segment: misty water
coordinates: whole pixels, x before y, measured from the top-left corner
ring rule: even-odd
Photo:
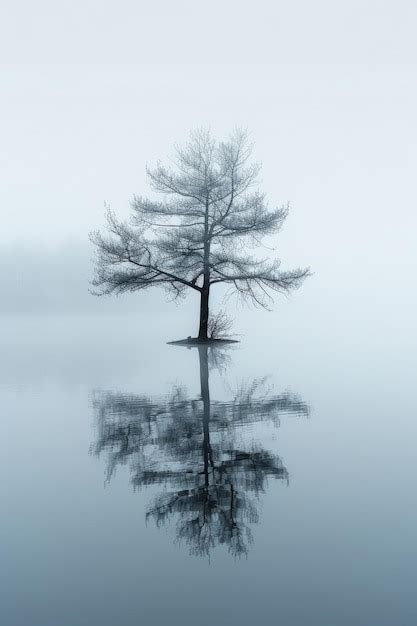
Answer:
[[[262,324],[229,349],[208,350],[167,345],[165,341],[176,338],[175,330],[139,325],[137,315],[28,316],[3,317],[1,331],[1,423],[2,589],[1,623],[10,626],[130,626],[282,624],[286,626],[412,625],[417,622],[415,594],[416,533],[416,408],[413,339],[403,334],[384,333],[372,323],[325,332],[294,319],[279,328]]]

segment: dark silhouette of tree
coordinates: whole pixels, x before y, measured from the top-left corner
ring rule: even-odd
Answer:
[[[309,269],[280,270],[280,260],[255,257],[249,253],[250,248],[260,245],[262,238],[281,229],[288,212],[287,207],[269,209],[263,193],[258,190],[257,183],[259,164],[249,164],[251,149],[245,132],[236,129],[225,142],[216,142],[207,131],[194,132],[185,147],[177,147],[173,167],[169,168],[160,164],[147,172],[152,190],[163,197],[158,201],[135,195],[132,204],[133,214],[129,223],[119,221],[111,210],[107,212],[107,235],[96,231],[89,236],[96,247],[95,277],[92,282],[95,295],[129,292],[159,286],[166,288],[174,298],[181,297],[189,289],[200,294],[200,320],[198,337],[200,341],[208,340],[209,298],[213,285],[226,284],[245,299],[266,308],[272,292],[288,293],[299,286],[309,274]]]
[[[160,485],[163,489],[145,515],[159,526],[174,516],[177,520],[176,535],[179,542],[185,541],[194,555],[208,555],[217,544],[225,544],[234,556],[246,555],[252,538],[250,525],[258,521],[257,499],[264,490],[269,477],[288,481],[288,473],[280,458],[254,443],[246,443],[241,431],[245,424],[271,419],[278,426],[281,414],[308,415],[308,406],[291,394],[272,395],[264,392],[264,381],[260,380],[241,387],[230,402],[211,401],[209,386],[209,363],[219,362],[208,354],[215,349],[199,346],[201,398],[189,399],[184,389],[176,387],[168,398],[154,400],[148,397],[107,392],[98,394],[94,402],[97,415],[98,438],[92,449],[96,455],[107,452],[107,480],[110,480],[118,465],[129,465],[134,489],[150,485]]]

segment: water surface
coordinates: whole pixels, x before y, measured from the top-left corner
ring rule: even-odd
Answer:
[[[166,346],[164,334],[156,330],[138,331],[136,318],[49,317],[4,319],[1,332],[2,357],[0,362],[2,421],[1,623],[12,626],[181,625],[281,623],[287,626],[415,625],[417,618],[414,588],[416,549],[416,406],[412,356],[405,343],[395,348],[372,339],[366,330],[348,339],[312,335],[302,328],[268,335],[268,342],[247,336],[236,349],[215,352]]]

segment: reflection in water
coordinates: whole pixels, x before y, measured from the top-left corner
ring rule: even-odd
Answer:
[[[263,493],[269,476],[288,481],[288,472],[280,458],[245,437],[245,426],[265,419],[277,425],[282,414],[308,415],[308,406],[291,394],[271,395],[265,389],[264,380],[257,380],[240,388],[230,402],[211,401],[209,386],[209,367],[226,367],[228,356],[223,350],[199,346],[201,398],[189,399],[184,389],[176,387],[170,396],[160,400],[141,396],[109,392],[97,394],[94,401],[97,417],[97,439],[93,449],[96,456],[106,450],[108,454],[107,478],[110,480],[117,466],[129,464],[134,488],[158,484],[164,488],[147,511],[147,518],[153,518],[158,526],[172,518],[177,519],[177,540],[188,544],[191,553],[198,555],[209,555],[211,549],[220,544],[225,544],[234,556],[246,555],[252,539],[250,525],[258,521],[257,503],[259,494]]]

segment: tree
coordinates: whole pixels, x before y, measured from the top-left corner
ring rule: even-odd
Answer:
[[[158,526],[176,518],[176,540],[187,544],[192,554],[207,556],[216,545],[225,545],[234,557],[248,553],[248,545],[252,540],[251,525],[258,521],[258,498],[265,490],[269,478],[288,481],[288,472],[280,458],[245,436],[245,427],[261,421],[269,421],[279,427],[281,415],[309,415],[309,407],[296,396],[288,393],[273,395],[265,387],[265,381],[261,379],[239,387],[230,401],[214,401],[210,399],[209,378],[209,365],[224,368],[225,352],[202,344],[198,347],[200,371],[200,398],[189,398],[184,388],[176,387],[168,398],[150,397],[112,392],[97,393],[94,401],[97,418],[97,439],[91,450],[96,454],[107,453],[107,479],[110,480],[119,465],[129,465],[132,484],[136,490],[151,485],[163,487],[147,510],[146,519],[153,519]]]
[[[260,258],[248,253],[249,249],[259,245],[263,236],[279,232],[286,218],[288,207],[269,209],[264,194],[259,191],[257,181],[260,165],[249,162],[252,149],[245,132],[236,129],[225,142],[216,142],[208,131],[201,130],[191,133],[189,142],[183,147],[177,145],[172,168],[159,164],[153,169],[146,169],[152,190],[163,197],[160,201],[135,195],[132,202],[133,213],[130,222],[119,221],[111,210],[107,211],[107,235],[96,231],[89,236],[96,247],[95,277],[92,282],[95,295],[116,294],[159,286],[166,288],[176,298],[183,296],[188,289],[200,295],[200,319],[198,337],[200,341],[208,340],[210,290],[217,284],[226,284],[245,299],[266,308],[272,292],[287,293],[298,287],[309,274],[309,269],[280,270],[280,260]]]

